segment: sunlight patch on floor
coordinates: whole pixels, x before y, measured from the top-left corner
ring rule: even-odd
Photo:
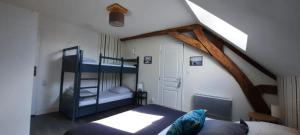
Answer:
[[[243,50],[246,51],[247,45],[248,35],[226,22],[214,15],[207,11],[201,7],[194,3],[189,0],[185,0],[188,5],[191,9],[197,18],[202,24],[210,29],[214,32],[221,36],[226,40],[230,42],[238,47]]]
[[[154,122],[159,120],[163,118],[163,116],[156,115],[144,113],[133,111],[127,111],[122,113],[106,118],[93,122],[94,123],[100,124],[111,127],[117,129],[127,132],[131,133],[135,133],[150,125]]]

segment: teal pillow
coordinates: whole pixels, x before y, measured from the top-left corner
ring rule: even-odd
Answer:
[[[186,135],[197,134],[202,128],[204,124],[206,116],[206,110],[200,109],[198,110],[194,110],[182,116],[175,121],[171,126],[167,133],[167,135]]]

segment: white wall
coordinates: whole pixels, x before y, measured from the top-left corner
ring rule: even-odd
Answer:
[[[133,40],[135,41],[129,41],[125,43],[124,52],[124,57],[127,58],[135,58],[138,56],[140,57],[139,78],[139,82],[143,82],[144,84],[145,90],[149,92],[148,95],[148,100],[152,102],[153,103],[158,103],[158,99],[159,77],[159,63],[160,45],[164,43],[167,43],[172,42],[170,38],[160,37],[155,37],[157,38],[152,38]],[[128,85],[132,88],[134,88],[135,87],[133,83],[135,78],[135,75],[126,75],[128,76],[124,76],[124,85]],[[144,64],[143,62],[144,56],[152,56],[152,64]]]
[[[233,112],[232,116],[233,120],[238,120],[241,118],[248,119],[247,112],[253,111],[251,107],[243,93],[239,85],[231,75],[218,63],[211,57],[185,44],[184,50],[183,93],[183,110],[187,111],[191,110],[192,95],[197,94],[205,94],[209,95],[222,97],[229,98],[233,100]],[[141,61],[139,76],[139,81],[145,83],[145,88],[149,93],[148,101],[152,101],[154,98],[153,103],[157,103],[158,92],[159,64],[160,45],[165,44],[172,44],[177,45],[178,41],[168,36],[157,36],[159,37],[154,37],[129,41],[126,42],[125,53],[124,55],[128,57],[133,57],[133,50],[134,48],[136,56],[141,56]],[[228,49],[225,49],[225,53],[232,58],[247,75],[254,84],[276,84],[276,82],[265,75],[240,58]],[[204,65],[200,67],[189,67],[189,57],[192,56],[200,56],[198,55],[204,56]],[[143,65],[143,56],[153,56],[153,63],[150,65]],[[266,97],[268,104],[273,103],[277,104],[277,96],[272,96],[268,95]],[[128,80],[132,79],[132,77],[127,77]]]
[[[105,56],[116,57],[122,57],[122,46],[116,37],[111,35],[101,34],[97,32],[81,26],[73,24],[53,18],[47,16],[41,15],[40,18],[40,27],[39,25],[40,41],[38,66],[38,70],[36,86],[37,90],[36,89],[35,111],[37,115],[58,111],[59,104],[59,91],[60,85],[61,65],[62,49],[67,47],[78,46],[84,51],[83,53],[84,57],[93,59],[98,61],[100,52],[104,55],[104,49],[105,51]],[[110,74],[106,74],[104,77],[105,81],[103,85],[105,90],[115,85],[114,81],[115,75]],[[70,73],[66,73],[64,83],[64,89],[70,86],[73,86],[74,82],[73,78],[74,74]],[[98,83],[95,81],[85,81],[81,83],[84,86],[94,86]],[[96,76],[96,74],[83,74],[83,77],[88,76]]]
[[[51,112],[59,110],[58,109],[60,80],[61,66],[62,49],[68,47],[77,46],[78,44],[83,51],[84,49],[84,55],[91,58],[98,59],[100,50],[98,43],[98,37],[97,32],[92,31],[72,24],[61,21],[45,16],[40,16],[40,24],[39,28],[40,38],[40,43],[39,54],[40,52],[38,67],[38,72],[37,76],[38,78],[37,87],[37,91],[36,110],[37,114],[42,114]],[[71,85],[73,74],[67,74],[66,81],[67,85]]]
[[[33,75],[34,57],[36,47],[37,43],[38,21],[38,16],[36,13],[23,9],[4,4],[0,2],[0,70],[0,109],[1,107],[0,116],[0,128],[1,134],[6,135],[29,135],[30,125],[31,98],[32,94]]]

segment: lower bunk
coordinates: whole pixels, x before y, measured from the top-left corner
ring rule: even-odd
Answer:
[[[85,90],[81,91],[80,93],[80,97],[84,97],[79,100],[79,101],[78,105],[74,105],[75,99],[74,101],[73,90],[67,90],[63,95],[63,96],[60,108],[60,112],[64,113],[67,116],[72,119],[77,119],[77,118],[105,111],[124,106],[128,105],[132,105],[135,103],[134,96],[133,92],[129,90],[127,91],[116,91],[117,87],[115,89],[102,92],[99,94],[98,103],[97,105],[97,101],[95,96],[92,96],[96,94],[96,93],[91,91]]]
[[[106,111],[109,110],[120,107],[128,105],[130,105],[134,104],[134,99],[132,98],[126,98],[128,99],[124,99],[115,101],[110,101],[112,102],[98,104],[97,109],[95,104],[93,105],[82,106],[78,108],[78,111],[77,118],[93,114],[100,112]]]

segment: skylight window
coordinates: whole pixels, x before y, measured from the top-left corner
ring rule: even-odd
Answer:
[[[188,5],[191,9],[199,21],[208,28],[218,34],[226,40],[230,42],[238,47],[243,50],[246,51],[247,45],[248,35],[231,25],[214,15],[189,0],[185,0]]]
[[[150,125],[154,122],[159,120],[163,118],[163,116],[156,115],[144,113],[133,111],[127,111],[110,117],[93,122],[94,123],[96,123],[111,127],[117,129],[127,132],[131,133],[135,133]]]

